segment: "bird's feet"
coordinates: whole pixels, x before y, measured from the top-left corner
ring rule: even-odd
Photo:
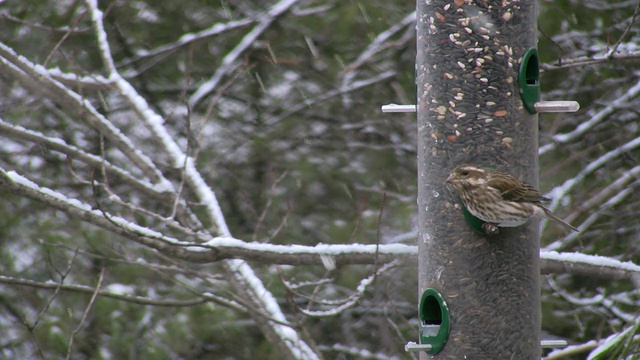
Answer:
[[[499,234],[500,231],[498,225],[493,223],[484,223],[482,226],[482,228],[486,234],[491,235],[495,235]]]

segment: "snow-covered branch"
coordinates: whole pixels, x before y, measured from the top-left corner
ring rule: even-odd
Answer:
[[[198,32],[182,34],[177,41],[148,50],[138,50],[135,55],[135,56],[115,65],[118,67],[126,66],[143,59],[146,58],[159,55],[170,52],[173,52],[196,41],[207,39],[207,38],[219,35],[232,30],[241,28],[251,24],[254,20],[247,18],[238,20],[234,20],[224,23],[217,23],[208,28]]]
[[[313,317],[321,317],[334,316],[354,306],[363,296],[368,287],[374,283],[377,277],[381,275],[385,272],[399,264],[399,261],[393,261],[382,266],[369,276],[361,280],[356,292],[352,294],[346,299],[340,300],[336,306],[328,310],[319,310],[299,309],[304,314]],[[289,290],[291,290],[290,283],[289,285],[286,281],[285,284]]]
[[[107,138],[155,184],[162,184],[169,189],[173,186],[164,180],[160,172],[149,158],[136,149],[131,140],[127,137],[107,119],[95,109],[89,101],[51,77],[47,70],[41,66],[34,64],[0,42],[0,71],[17,79],[24,86],[37,93],[44,94],[55,101],[79,119],[86,121],[89,125],[99,131]]]
[[[637,182],[640,177],[640,164],[631,169],[626,171],[616,180],[594,195],[587,199],[582,204],[575,204],[579,206],[569,215],[564,219],[570,223],[581,215],[587,213],[589,213],[597,208],[602,208],[602,205],[621,192],[639,185]]]
[[[634,60],[640,58],[640,52],[631,52],[627,53],[621,53],[610,56],[606,53],[604,53],[588,56],[584,56],[559,60],[553,63],[544,63],[540,65],[541,70],[546,71],[550,71],[575,67],[584,67],[584,66],[597,64],[605,62],[621,61],[626,60]]]
[[[541,156],[552,150],[556,149],[559,145],[575,141],[599,124],[605,120],[619,108],[628,105],[629,102],[640,95],[640,80],[634,86],[629,88],[626,93],[612,101],[606,106],[595,114],[591,115],[590,119],[582,123],[571,132],[564,134],[557,134],[552,137],[550,143],[540,147],[538,153]]]
[[[640,137],[637,137],[632,140],[608,152],[591,162],[574,177],[566,180],[563,184],[554,188],[547,193],[546,196],[552,199],[552,200],[549,206],[550,209],[555,209],[559,203],[573,188],[581,183],[588,176],[615,158],[620,156],[636,148],[640,147]]]
[[[129,185],[134,189],[161,201],[169,200],[167,189],[156,187],[149,183],[144,181],[133,175],[126,170],[111,163],[107,160],[95,155],[90,154],[79,148],[68,144],[62,139],[49,137],[41,133],[24,128],[20,126],[9,124],[0,117],[0,134],[13,139],[20,139],[42,145],[45,145],[52,150],[57,151],[66,155],[71,159],[81,161],[95,169],[104,169],[107,173],[115,176]]]
[[[239,42],[237,46],[226,55],[211,78],[199,86],[199,88],[193,93],[189,99],[190,106],[194,108],[208,95],[214,91],[224,77],[230,74],[237,69],[240,65],[237,60],[247,49],[254,45],[256,40],[266,31],[277,18],[289,10],[289,8],[300,0],[282,0],[275,4],[263,15],[259,19],[259,23]]]
[[[376,36],[366,49],[361,53],[355,61],[345,67],[343,80],[341,88],[348,88],[357,74],[356,69],[372,59],[374,55],[380,52],[384,48],[391,45],[389,42],[392,37],[400,31],[409,27],[413,28],[415,26],[416,16],[416,12],[412,12],[400,21]],[[403,40],[407,41],[413,38],[413,33],[411,32],[409,37]]]
[[[542,263],[540,271],[544,274],[554,273],[558,274],[567,273],[579,275],[584,275],[596,278],[627,279],[640,274],[640,266],[631,262],[624,262],[608,257],[578,253],[561,253],[554,251],[542,250],[540,254]]]
[[[388,70],[368,79],[353,82],[344,87],[332,90],[310,99],[308,99],[293,106],[283,113],[268,120],[267,123],[270,125],[276,124],[281,121],[299,112],[312,106],[337,96],[357,90],[388,79],[396,75],[395,71]]]
[[[302,265],[325,265],[324,257],[331,257],[336,265],[388,263],[398,259],[413,260],[417,253],[417,246],[398,244],[319,244],[315,246],[291,245],[278,245],[244,241],[228,237],[217,237],[205,242],[206,238],[200,238],[187,241],[176,239],[147,228],[141,227],[122,218],[106,214],[102,211],[93,209],[87,204],[66,197],[61,193],[41,187],[14,172],[6,172],[0,169],[0,187],[9,190],[15,194],[29,198],[70,214],[91,224],[181,259],[199,263],[205,263],[235,258],[275,264]],[[560,273],[565,272],[614,279],[630,278],[633,274],[640,273],[640,266],[629,262],[623,262],[606,257],[576,253],[558,253],[554,251],[541,251],[542,273]]]

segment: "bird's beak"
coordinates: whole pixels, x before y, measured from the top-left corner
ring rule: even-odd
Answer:
[[[450,174],[446,180],[446,182],[450,184],[452,183],[454,179],[453,174]]]

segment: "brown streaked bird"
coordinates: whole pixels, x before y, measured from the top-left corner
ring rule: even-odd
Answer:
[[[506,173],[487,170],[474,165],[463,165],[455,168],[446,181],[448,185],[457,191],[468,211],[474,216],[487,223],[483,228],[488,234],[497,233],[497,227],[514,227],[522,225],[531,218],[546,218],[556,222],[573,231],[579,231],[578,229],[567,223],[555,215],[541,203],[550,200],[541,195],[538,190]]]

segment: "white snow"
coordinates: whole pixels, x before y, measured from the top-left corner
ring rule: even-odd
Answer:
[[[116,283],[104,287],[104,290],[116,295],[134,295],[135,293],[135,286]]]
[[[249,250],[260,252],[270,252],[280,254],[306,254],[327,255],[332,256],[349,253],[372,254],[376,252],[387,254],[396,254],[400,255],[417,254],[417,246],[400,244],[386,244],[382,245],[368,244],[324,244],[320,243],[315,246],[309,246],[293,244],[289,245],[281,245],[253,242],[247,242],[237,239],[229,237],[217,237],[203,244],[208,247],[219,248],[243,248]]]
[[[607,267],[634,272],[640,272],[640,266],[630,262],[624,262],[608,257],[572,252],[574,253],[559,253],[555,251],[541,251],[540,256],[544,259],[575,263],[588,264],[603,267]]]
[[[65,195],[54,190],[45,187],[41,187],[27,178],[20,175],[14,171],[7,171],[6,174],[13,182],[21,186],[29,188],[38,192],[41,194],[54,198],[70,207],[74,207],[83,211],[91,212],[92,214],[100,217],[104,217],[104,213],[99,210],[93,210],[91,206],[76,199],[66,197]],[[109,215],[109,220],[130,231],[142,236],[161,240],[173,244],[178,244],[185,245],[189,244],[170,237],[166,237],[161,233],[149,228],[143,227],[118,216],[113,215]]]

